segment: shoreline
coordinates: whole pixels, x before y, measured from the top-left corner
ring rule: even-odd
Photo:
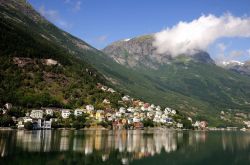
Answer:
[[[208,128],[203,130],[199,129],[194,129],[196,130],[190,129],[181,129],[173,128],[155,127],[147,127],[143,129],[113,129],[101,127],[91,128],[83,128],[79,129],[71,128],[60,128],[42,129],[30,130],[24,129],[20,129],[8,127],[0,127],[0,131],[4,131],[19,130],[35,131],[38,130],[69,130],[86,131],[111,131],[109,130],[117,131],[128,130],[126,131],[133,130],[139,130],[152,131],[156,130],[167,131],[202,131],[206,132],[225,131],[236,131],[249,132],[250,130],[250,129],[243,130],[239,129],[235,129],[219,128],[214,128],[210,129]]]

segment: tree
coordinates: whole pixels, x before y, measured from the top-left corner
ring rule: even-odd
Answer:
[[[14,121],[12,120],[11,116],[7,115],[2,115],[0,118],[0,126],[3,127],[9,127],[14,125]]]
[[[192,129],[193,128],[192,124],[190,120],[185,119],[181,122],[183,123],[183,128],[188,129]]]
[[[24,128],[28,130],[32,130],[33,129],[33,125],[32,122],[27,122],[24,124]]]
[[[73,124],[73,128],[79,129],[82,128],[80,123],[78,121],[74,121]]]
[[[154,125],[153,121],[149,119],[147,119],[143,120],[142,124],[143,122],[144,127],[154,127]]]

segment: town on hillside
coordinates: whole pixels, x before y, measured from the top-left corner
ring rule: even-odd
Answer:
[[[0,121],[1,127],[8,127],[20,129],[41,129],[64,128],[71,128],[80,129],[85,128],[128,129],[143,129],[146,127],[158,127],[178,129],[200,129],[202,130],[207,129],[208,124],[207,121],[193,121],[191,117],[187,117],[178,113],[179,112],[169,107],[162,108],[158,105],[148,103],[132,98],[128,95],[123,95],[119,101],[119,105],[123,105],[116,109],[109,106],[110,108],[102,109],[97,109],[92,105],[87,105],[74,109],[66,109],[54,107],[42,107],[38,109],[31,109],[25,112],[21,112],[14,109],[11,103],[6,103],[0,111],[1,115]],[[99,83],[96,85],[105,92],[109,92],[113,93],[117,91]],[[110,101],[108,99],[104,99],[102,104],[109,105]],[[250,127],[250,121],[244,121],[246,127]],[[225,116],[224,112],[221,113]]]

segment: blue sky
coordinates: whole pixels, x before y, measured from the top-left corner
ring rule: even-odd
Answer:
[[[95,47],[100,49],[117,40],[131,38],[140,35],[154,33],[175,25],[180,21],[184,21],[189,22],[200,17],[202,15],[212,14],[218,17],[226,13],[230,13],[237,17],[250,17],[250,0],[244,0],[174,0],[170,1],[164,0],[28,0],[36,10],[40,11],[44,16],[59,27],[89,43]],[[244,61],[250,57],[250,52],[248,55],[246,50],[250,50],[250,42],[249,38],[220,38],[207,49],[214,59],[220,51],[218,49],[218,44],[223,44],[226,48],[224,55],[230,54],[233,51],[241,51],[243,55],[236,58],[238,60]]]

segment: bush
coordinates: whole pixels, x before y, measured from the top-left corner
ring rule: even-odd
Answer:
[[[51,126],[53,128],[58,129],[56,128],[61,128],[62,127],[61,123],[54,121],[52,121]]]
[[[3,127],[10,127],[10,126],[14,125],[14,121],[12,120],[11,116],[7,115],[3,115],[1,116],[0,117],[0,126]]]
[[[154,125],[153,121],[149,119],[147,119],[143,120],[142,124],[143,122],[144,127],[154,127]]]
[[[32,130],[33,129],[33,125],[32,122],[27,122],[24,124],[24,128],[28,130]]]
[[[82,128],[80,123],[78,121],[74,121],[73,124],[73,128],[78,129]]]

